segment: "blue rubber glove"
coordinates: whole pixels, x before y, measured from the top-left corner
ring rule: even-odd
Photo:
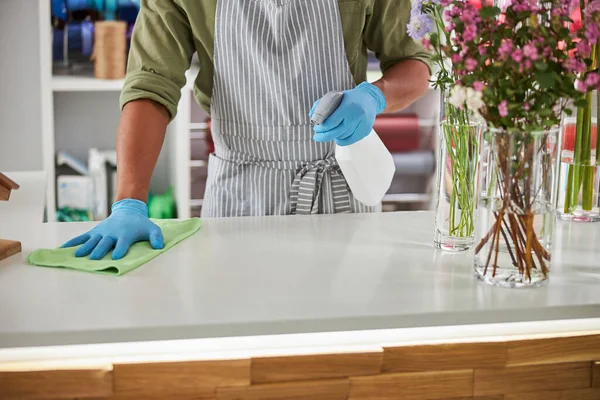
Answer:
[[[123,258],[133,243],[144,241],[149,241],[153,249],[162,249],[164,245],[162,232],[160,228],[149,219],[147,206],[144,202],[133,199],[124,199],[113,204],[111,215],[90,231],[71,240],[64,244],[62,248],[83,245],[75,251],[75,257],[83,257],[90,255],[90,260],[101,260],[113,247],[112,259],[117,260]]]
[[[386,106],[386,100],[384,95],[379,88],[367,82],[363,82],[354,89],[343,92],[343,98],[338,108],[320,125],[314,127],[315,134],[312,139],[317,142],[328,142],[334,140],[339,146],[346,146],[357,142],[367,136],[372,131],[376,116],[382,112]],[[320,99],[314,104],[309,116],[311,119]]]

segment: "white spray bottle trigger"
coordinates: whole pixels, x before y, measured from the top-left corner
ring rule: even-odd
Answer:
[[[375,131],[373,129],[366,137],[348,146],[342,146],[336,145],[335,152],[336,159],[352,193],[357,200],[368,206],[374,206],[380,203],[390,186],[396,170],[393,158]],[[338,91],[328,92],[319,102],[311,118],[312,125],[320,125],[338,108],[343,98],[343,93]]]

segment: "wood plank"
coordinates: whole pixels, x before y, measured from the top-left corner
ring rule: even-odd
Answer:
[[[350,378],[350,400],[364,399],[375,400],[422,400],[452,398],[473,397],[473,370],[459,370],[457,371],[445,371],[410,373],[383,374],[376,376]]]
[[[3,186],[9,189],[15,190],[19,189],[19,185],[7,176],[1,173],[0,174],[0,186]]]
[[[453,370],[483,368],[497,368],[504,367],[506,362],[506,342],[491,342],[487,343],[469,343],[411,346],[401,347],[384,347],[383,372],[413,372],[439,370]]]
[[[339,379],[337,380],[302,381],[279,383],[261,384],[244,387],[217,388],[217,400],[344,400],[348,399],[349,385],[348,379]]]
[[[497,396],[493,396],[473,397],[467,397],[453,398],[439,399],[442,400],[504,400],[502,395],[495,395]]]
[[[20,252],[22,250],[20,242],[0,239],[0,261]]]
[[[250,384],[250,359],[241,360],[209,361],[126,364],[114,364],[115,394],[120,397],[125,396],[139,396],[180,395],[193,394],[198,397],[214,397],[216,386],[234,386]]]
[[[591,363],[586,362],[542,365],[511,367],[500,369],[485,369],[475,370],[474,381],[474,390],[475,396],[495,395],[511,393],[522,393],[542,391],[565,390],[591,387]]]
[[[365,375],[375,375],[380,373],[383,356],[383,351],[377,352],[353,353],[326,354],[278,357],[263,357],[253,358],[251,364],[251,377],[252,383],[261,383],[332,378],[336,378]]]
[[[0,201],[8,201],[10,197],[11,191],[11,189],[4,186],[0,185]]]
[[[600,362],[594,362],[592,365],[592,387],[599,388],[600,388]]]
[[[113,383],[113,375],[110,365],[96,369],[73,369],[29,371],[0,371],[0,399],[4,400],[13,399],[25,400],[34,399],[72,399],[76,398],[83,399],[98,397],[106,397],[112,395]]]
[[[600,400],[600,390],[591,388],[585,389],[577,389],[573,390],[548,392],[548,391],[532,393],[512,394],[508,394],[504,396],[504,400]]]
[[[508,348],[507,366],[553,363],[559,363],[583,361],[592,361],[600,359],[600,335],[589,335],[587,336],[581,336],[530,340],[516,341],[508,342]]]

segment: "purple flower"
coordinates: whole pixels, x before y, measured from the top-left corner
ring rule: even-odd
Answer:
[[[596,12],[600,12],[600,0],[596,0],[594,1],[590,1],[586,7],[585,10],[588,15],[591,15]]]
[[[508,114],[508,103],[506,100],[502,100],[498,106],[498,111],[500,116],[502,117],[506,117]]]
[[[476,60],[472,58],[467,58],[467,60],[465,62],[465,68],[470,72],[474,71],[478,64]]]
[[[514,61],[519,63],[522,61],[523,57],[523,51],[520,49],[516,49],[512,52],[511,56]]]
[[[575,83],[576,90],[580,91],[581,92],[585,92],[587,91],[587,87],[586,83],[582,80],[577,79]]]
[[[444,7],[445,7],[449,6],[452,2],[454,0],[440,0],[440,4]]]
[[[586,40],[580,40],[577,44],[577,51],[584,57],[589,57],[591,53],[592,47],[591,49],[591,44]]]
[[[410,37],[416,40],[423,38],[423,37],[432,30],[433,22],[430,17],[424,14],[413,14],[410,19],[409,23],[407,27],[407,32]]]
[[[587,23],[586,26],[585,36],[590,43],[590,44],[594,44],[597,42],[600,35],[599,29],[597,23],[593,23],[595,21],[590,21],[591,23]]]
[[[451,22],[447,24],[445,28],[446,32],[450,32],[455,29],[455,24]]]
[[[599,74],[594,72],[590,72],[587,76],[585,81],[586,87],[595,89],[600,83],[600,76]]]
[[[545,58],[549,58],[551,57],[553,53],[553,49],[550,47],[545,47],[543,51],[543,57]]]
[[[480,81],[475,81],[473,85],[474,90],[478,91],[480,92],[484,90],[485,86],[485,84],[484,83]]]
[[[523,52],[524,56],[530,59],[535,61],[538,57],[538,53],[537,49],[533,44],[529,43],[530,44],[526,44],[523,48]]]

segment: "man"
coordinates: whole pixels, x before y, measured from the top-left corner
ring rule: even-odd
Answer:
[[[210,110],[215,151],[209,162],[209,174],[202,213],[203,217],[375,211],[355,201],[334,160],[334,143],[349,145],[365,137],[371,130],[377,114],[404,109],[427,91],[429,75],[424,49],[405,34],[412,3],[408,0],[143,0],[133,36],[126,81],[121,97],[122,113],[117,136],[118,188],[111,216],[89,232],[66,243],[65,247],[83,244],[74,255],[100,259],[113,249],[112,259],[121,259],[133,243],[147,240],[155,250],[163,247],[162,232],[148,218],[146,202],[151,178],[164,138],[167,125],[174,116],[193,53],[198,52],[200,67],[194,93],[205,110]],[[311,127],[309,113],[314,102],[331,90],[344,90],[344,97],[338,108],[321,126]],[[366,82],[367,49],[374,51],[381,62],[383,77],[372,84]]]

